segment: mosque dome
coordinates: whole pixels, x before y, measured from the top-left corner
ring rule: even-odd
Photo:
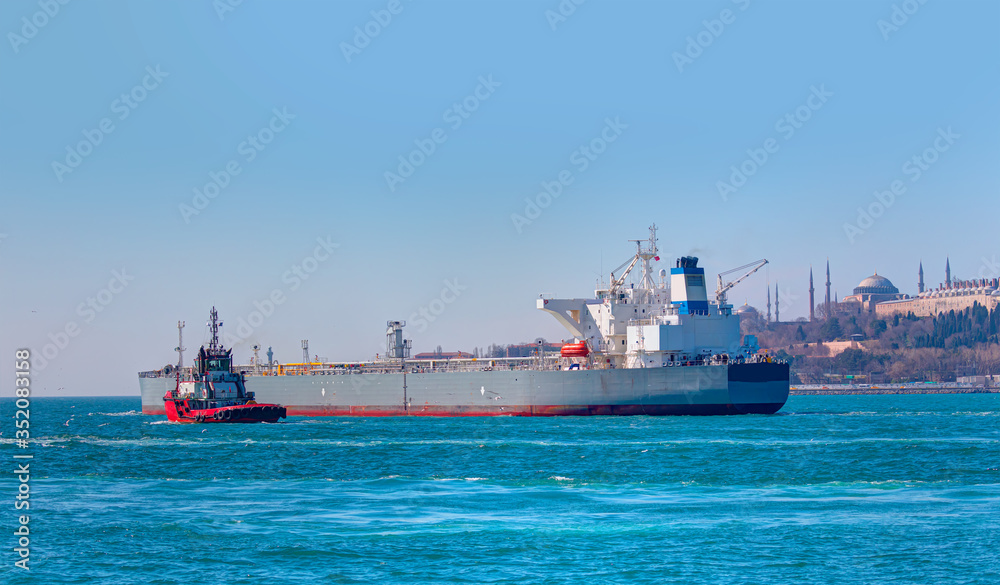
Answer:
[[[759,315],[759,311],[755,308],[745,303],[744,305],[740,306],[735,309],[735,313],[739,315],[746,315],[748,316]]]
[[[864,294],[898,294],[899,290],[892,284],[890,280],[882,276],[877,275],[877,271],[876,273],[860,282],[858,286],[853,290],[853,294],[857,295]]]

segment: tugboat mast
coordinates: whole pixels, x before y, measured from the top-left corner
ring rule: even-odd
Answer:
[[[224,324],[218,320],[218,315],[215,307],[213,306],[210,315],[210,324],[212,335],[209,347],[210,350],[223,349],[218,339],[219,328]]]
[[[175,349],[178,353],[178,360],[177,369],[180,370],[183,368],[183,352],[187,349],[183,347],[183,335],[182,330],[185,326],[185,322],[181,321],[178,321],[178,331],[179,341],[178,345]]]

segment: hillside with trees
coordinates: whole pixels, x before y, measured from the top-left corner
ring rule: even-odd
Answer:
[[[826,319],[765,324],[762,319],[752,318],[742,322],[744,332],[758,335],[761,347],[792,362],[793,381],[804,383],[836,382],[846,376],[879,382],[952,381],[958,376],[987,375],[1000,374],[1000,310],[989,311],[977,303],[969,309],[944,313],[932,318],[918,318],[912,314],[883,319],[870,312],[841,313]],[[859,349],[846,349],[832,357],[827,357],[826,343],[856,341]]]

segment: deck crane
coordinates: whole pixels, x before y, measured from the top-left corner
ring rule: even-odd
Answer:
[[[611,273],[611,284],[608,291],[613,295],[617,294],[619,290],[624,284],[631,271],[640,258],[638,254],[610,272]],[[627,266],[627,267],[620,277],[616,279],[614,274]]]
[[[765,265],[769,263],[767,259],[761,259],[718,274],[718,284],[716,295],[720,310],[727,306],[727,292],[739,283],[756,272]],[[748,270],[740,276],[730,282],[724,284],[724,276],[744,270]]]

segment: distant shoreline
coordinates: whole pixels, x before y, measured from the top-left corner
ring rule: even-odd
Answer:
[[[828,385],[822,386],[800,385],[790,387],[790,395],[862,395],[893,394],[987,394],[1000,393],[1000,388],[996,387],[972,386],[959,386],[929,385],[925,387],[908,385],[880,385],[868,387],[862,387],[851,385]]]

